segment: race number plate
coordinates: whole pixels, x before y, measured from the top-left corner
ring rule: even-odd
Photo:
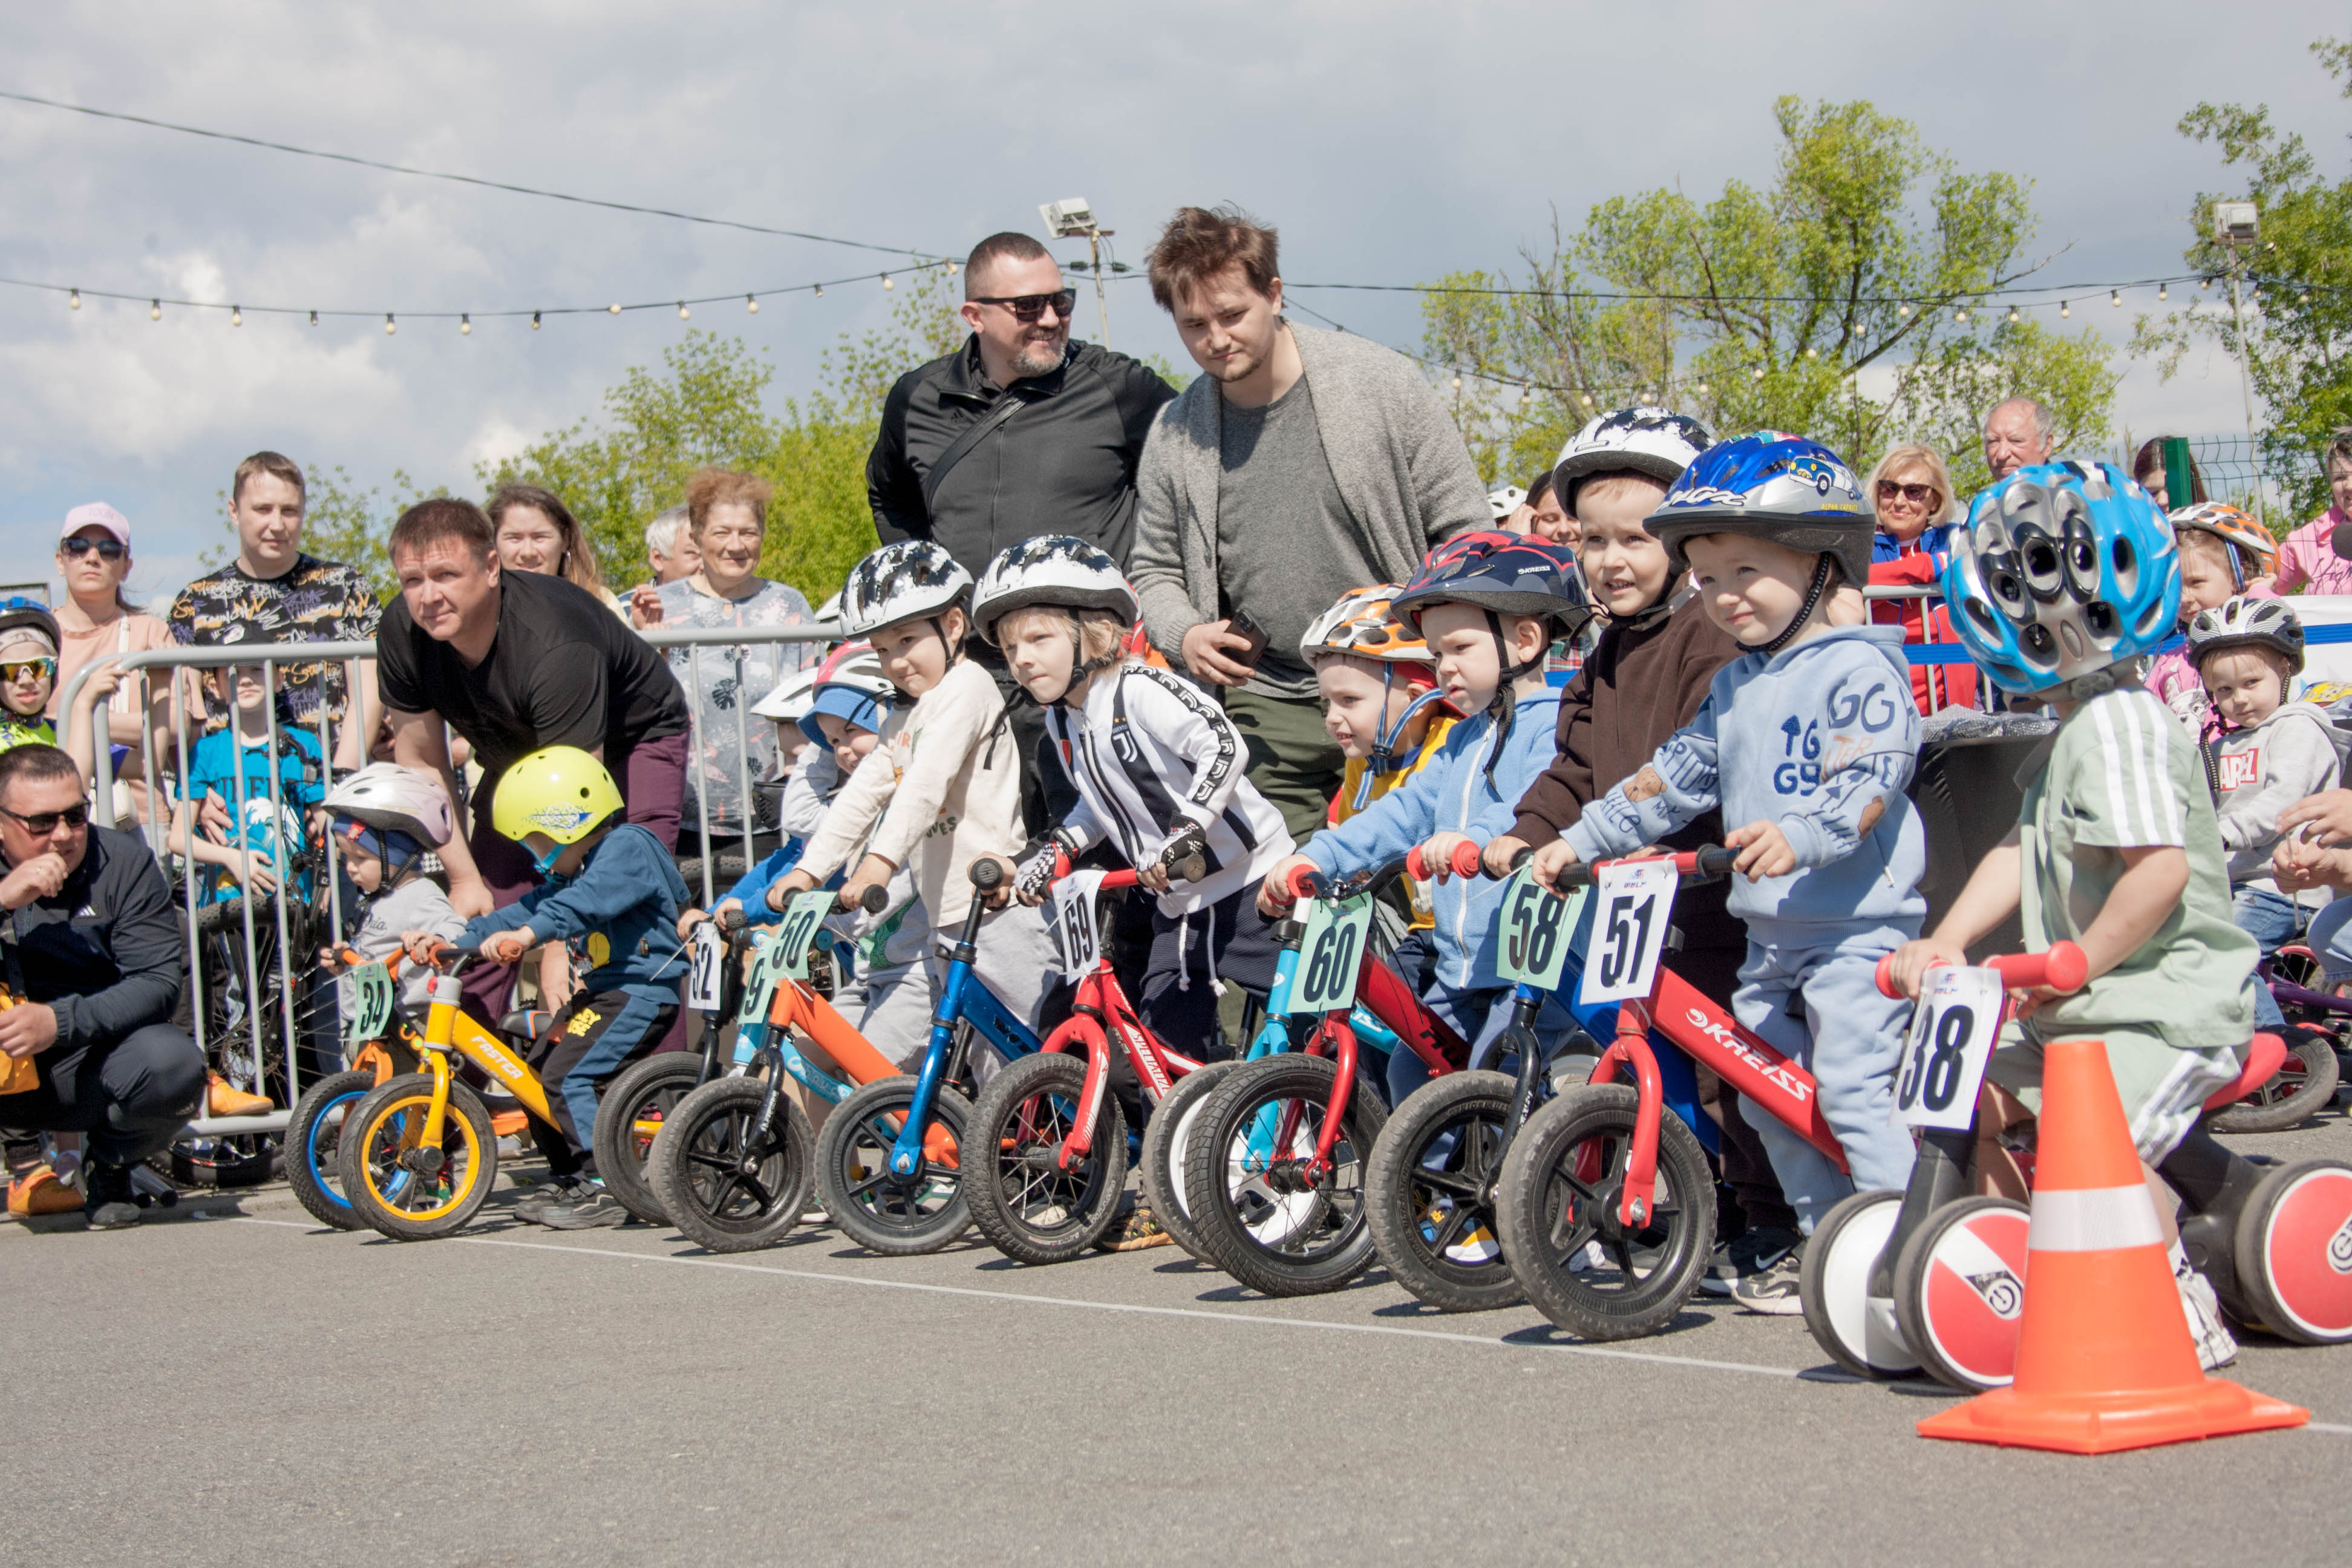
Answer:
[[[1100,959],[1099,932],[1097,901],[1104,874],[1099,871],[1084,871],[1066,876],[1054,885],[1052,908],[1053,939],[1061,956],[1062,974],[1072,982],[1081,979],[1097,969]]]
[[[1671,857],[1609,863],[1599,868],[1596,876],[1596,918],[1578,999],[1580,1006],[1650,996],[1665,942],[1679,877]]]
[[[1965,1131],[1973,1125],[1978,1090],[1999,1033],[2005,991],[1998,972],[1986,968],[1943,966],[1929,971],[1923,985],[1896,1084],[1894,1120],[1912,1128]]]
[[[738,1026],[732,1058],[737,1065],[749,1064],[766,1034],[768,1014],[786,966],[781,941],[773,936],[755,936],[751,960],[746,977],[743,1000],[738,1015]]]
[[[783,973],[796,979],[807,978],[810,951],[825,918],[837,908],[837,898],[834,892],[820,890],[798,893],[788,901],[774,945],[780,950]]]
[[[1371,917],[1371,897],[1368,893],[1342,901],[1310,900],[1286,1010],[1290,1014],[1318,1014],[1352,1006],[1356,995],[1358,974]]]
[[[394,988],[386,964],[381,960],[360,964],[349,972],[355,994],[354,1010],[345,1027],[344,1039],[348,1044],[360,1045],[380,1038],[390,1025],[394,1006]]]
[[[1497,970],[1502,977],[1544,990],[1557,990],[1570,947],[1570,940],[1589,889],[1578,888],[1566,897],[1554,895],[1535,881],[1531,868],[1523,866],[1510,879],[1503,891]]]
[[[690,1009],[708,1013],[720,1010],[724,944],[716,921],[704,921],[692,929],[689,974],[685,1005]]]

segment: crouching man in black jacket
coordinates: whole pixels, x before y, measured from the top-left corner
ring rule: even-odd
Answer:
[[[0,1010],[0,1055],[34,1063],[37,1086],[0,1097],[0,1121],[14,1129],[88,1133],[85,1207],[93,1229],[129,1226],[141,1217],[130,1179],[131,1167],[165,1146],[196,1108],[206,1080],[203,1057],[191,1037],[170,1023],[184,973],[183,939],[162,873],[139,837],[89,826],[82,780],[68,753],[53,746],[28,743],[0,753],[0,946],[5,946],[6,982],[18,1005]]]

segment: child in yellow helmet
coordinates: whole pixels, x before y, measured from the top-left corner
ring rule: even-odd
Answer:
[[[513,904],[467,921],[462,939],[491,963],[512,963],[532,946],[562,941],[583,973],[577,992],[534,1043],[528,1058],[542,1082],[551,1085],[561,1128],[531,1127],[555,1179],[516,1205],[517,1217],[566,1230],[619,1225],[628,1216],[593,1170],[598,1092],[625,1064],[656,1046],[674,1020],[687,963],[675,929],[690,895],[671,857],[650,829],[622,820],[624,802],[609,773],[593,756],[575,747],[556,746],[532,752],[501,776],[493,806],[493,827],[530,851],[541,881]],[[438,939],[420,931],[403,934],[413,954],[423,959]]]

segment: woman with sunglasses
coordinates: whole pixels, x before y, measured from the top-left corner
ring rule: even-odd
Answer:
[[[59,713],[58,697],[85,664],[172,645],[164,621],[138,610],[122,589],[132,564],[128,521],[115,509],[101,501],[72,508],[64,519],[55,560],[67,594],[54,610],[59,635],[56,679],[46,710],[53,721]],[[156,735],[159,759],[169,742],[168,682],[159,676],[147,680],[97,672],[91,681],[108,683],[104,708],[118,787],[114,804],[118,820],[142,820],[148,812],[139,691],[152,692],[144,720]]]
[[[1949,551],[1949,537],[1959,518],[1952,480],[1943,457],[1930,447],[1908,444],[1892,448],[1877,462],[1865,487],[1876,517],[1871,579],[1873,586],[1933,586],[1938,580]],[[1976,705],[1976,674],[1972,664],[1912,665],[1914,700],[1924,717],[1948,707],[1971,708]],[[1951,644],[1957,640],[1947,611],[1937,601],[1912,598],[1874,603],[1870,613],[1873,623],[1904,626],[1906,643]]]

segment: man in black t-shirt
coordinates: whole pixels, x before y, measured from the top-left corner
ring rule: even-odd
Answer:
[[[403,590],[378,631],[378,679],[398,763],[441,772],[455,801],[458,796],[445,746],[443,723],[467,741],[483,770],[470,830],[441,850],[457,912],[470,917],[511,903],[538,880],[528,853],[490,826],[498,779],[511,764],[541,747],[578,746],[603,760],[623,794],[628,821],[645,826],[674,849],[685,788],[690,721],[684,695],[666,661],[594,596],[555,575],[500,572],[488,519],[470,502],[441,499],[411,507],[393,529],[388,550]],[[467,991],[494,1015],[508,984],[504,971],[478,971],[485,978]]]

